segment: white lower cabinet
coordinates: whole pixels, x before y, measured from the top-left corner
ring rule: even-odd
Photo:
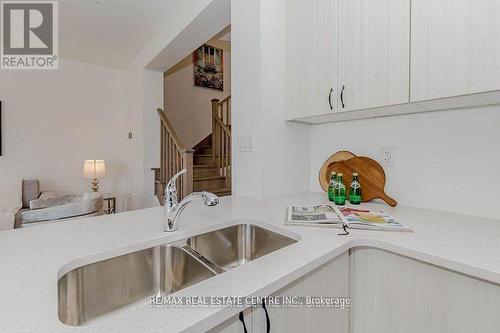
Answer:
[[[347,310],[333,309],[268,307],[270,322],[270,332],[275,333],[338,333],[468,333],[472,332],[491,333],[500,333],[500,285],[491,283],[403,256],[377,249],[360,247],[336,258],[278,291],[273,296],[296,296],[351,297],[351,308]],[[245,317],[249,333],[267,333],[266,316],[262,308],[256,307],[245,311]],[[225,333],[243,333],[243,326],[236,316],[210,332]]]
[[[321,333],[348,333],[349,310],[336,308],[297,308],[273,307],[268,303],[268,309],[270,324],[270,333],[306,333],[310,332]],[[275,293],[272,297],[305,297],[309,296],[324,297],[347,297],[349,290],[349,258],[347,253],[332,260]],[[267,333],[266,318],[264,310],[258,306],[245,311],[245,320],[249,333]],[[243,333],[243,327],[239,319],[235,317],[213,329],[210,333]]]
[[[472,332],[491,333],[500,333],[500,286],[409,258],[373,248],[357,248],[351,252],[352,286],[352,333],[388,333],[392,332],[417,333],[468,333]]]
[[[271,324],[271,332],[276,333],[296,332],[305,333],[309,332],[322,333],[348,333],[349,310],[336,308],[293,308],[277,307],[273,308],[268,306],[268,310]],[[294,297],[292,296],[305,297],[311,296],[318,297],[348,297],[349,291],[349,258],[347,253],[334,259],[282,289],[272,296],[285,297]],[[253,315],[257,318],[254,322],[255,333],[266,333],[265,319],[265,315],[263,311],[256,311]]]

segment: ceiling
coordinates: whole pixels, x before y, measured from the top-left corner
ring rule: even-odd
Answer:
[[[174,14],[183,4],[184,0],[64,0],[59,2],[60,56],[80,61],[102,65],[120,69],[125,69],[161,29],[165,25],[165,21]]]

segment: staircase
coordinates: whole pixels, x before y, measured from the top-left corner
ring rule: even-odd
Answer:
[[[163,110],[158,109],[161,123],[160,168],[153,168],[155,176],[155,194],[159,200],[160,204],[164,204],[164,191],[167,183],[175,174],[183,169],[188,171],[176,181],[180,199],[195,191],[209,191],[221,196],[231,195],[231,95],[221,101],[217,99],[212,100],[212,133],[191,149],[186,149]]]
[[[219,168],[215,163],[213,152],[212,133],[206,138],[194,147],[193,164],[193,191],[209,191],[219,196],[224,196],[231,195],[231,187],[230,180],[228,181],[225,175],[221,175],[219,172]]]

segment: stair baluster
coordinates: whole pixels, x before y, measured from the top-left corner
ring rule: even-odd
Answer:
[[[194,150],[190,149],[186,149],[172,126],[165,113],[162,109],[157,109],[160,119],[160,133],[161,137],[160,148],[160,168],[157,173],[155,169],[155,193],[162,205],[163,203],[164,189],[168,180],[178,172],[184,168],[188,170],[186,174],[178,178],[177,185],[180,200],[189,194],[193,192],[193,156]]]
[[[213,99],[212,102],[212,147],[213,163],[217,166],[218,174],[221,176],[225,177],[225,184],[229,189],[231,185],[231,96],[229,96],[223,100]]]

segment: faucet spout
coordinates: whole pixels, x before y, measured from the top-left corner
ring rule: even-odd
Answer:
[[[165,225],[164,232],[173,232],[179,229],[178,220],[179,216],[189,203],[191,203],[194,197],[201,197],[206,206],[216,206],[219,202],[218,196],[212,193],[204,191],[202,192],[194,192],[188,195],[179,203],[177,200],[176,178],[187,172],[186,168],[172,177],[165,191],[165,200],[164,215]]]
[[[219,199],[218,196],[210,192],[204,191],[203,192],[197,193],[191,193],[194,194],[199,194],[202,198],[206,206],[215,206],[219,203]]]

